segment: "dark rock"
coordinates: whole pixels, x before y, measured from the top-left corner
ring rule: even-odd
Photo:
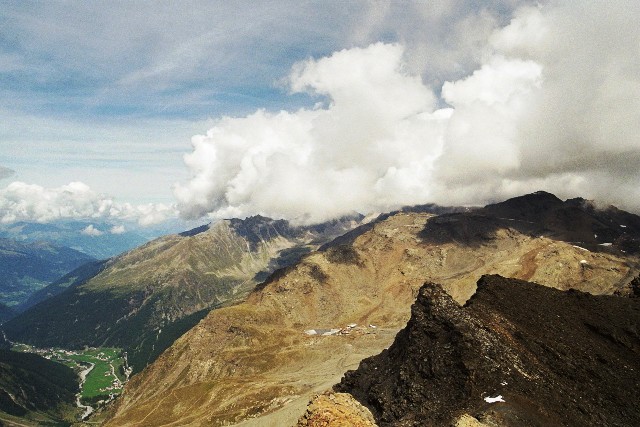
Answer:
[[[637,276],[627,285],[623,288],[616,291],[614,295],[632,298],[640,298],[640,276]]]
[[[494,276],[483,276],[478,283],[478,291],[464,307],[459,306],[438,285],[426,284],[421,288],[407,327],[400,332],[392,346],[379,355],[364,360],[358,370],[348,372],[335,390],[350,393],[371,410],[380,426],[449,426],[464,412],[490,424],[516,426],[623,426],[640,425],[640,405],[636,397],[640,386],[640,300],[610,296],[594,296],[576,291],[565,292],[522,281]],[[484,398],[502,395],[506,402],[488,403]]]
[[[536,237],[542,236],[575,244],[595,252],[628,253],[640,253],[640,216],[623,211],[611,206],[599,209],[593,202],[579,198],[563,201],[552,194],[540,191],[530,194],[517,197],[466,212],[455,212],[441,215],[435,220],[429,221],[419,235],[426,243],[439,244],[451,242],[473,246],[484,244],[492,240],[499,229],[514,229],[521,233]]]

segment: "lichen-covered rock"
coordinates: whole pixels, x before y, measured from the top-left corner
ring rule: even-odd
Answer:
[[[345,393],[338,393],[329,392],[316,396],[310,403],[305,414],[298,421],[297,427],[372,427],[376,426],[375,421],[370,411],[356,400],[350,395]]]

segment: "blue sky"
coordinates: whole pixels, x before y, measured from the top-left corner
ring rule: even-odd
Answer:
[[[248,117],[260,109],[268,112],[310,110],[319,101],[325,109],[341,94],[309,84],[302,90],[292,90],[292,68],[306,61],[319,61],[343,50],[364,49],[376,43],[400,46],[404,55],[396,71],[418,79],[436,98],[426,115],[453,104],[442,97],[443,83],[467,80],[500,56],[539,63],[544,84],[587,73],[576,63],[567,65],[552,55],[524,44],[511,33],[526,33],[528,26],[538,26],[538,33],[561,34],[596,13],[596,3],[586,2],[587,7],[561,1],[539,3],[514,0],[461,1],[274,1],[113,1],[109,2],[55,1],[39,2],[3,1],[0,7],[0,168],[0,188],[16,181],[52,189],[77,181],[87,184],[95,194],[118,203],[152,203],[175,204],[174,184],[181,183],[183,191],[177,202],[192,213],[217,215],[267,213],[278,215],[309,215],[299,209],[272,210],[259,203],[253,194],[232,199],[243,173],[230,173],[226,183],[213,183],[204,189],[198,182],[228,167],[226,163],[206,172],[184,162],[182,157],[195,151],[190,138],[217,127],[222,117]],[[481,188],[467,188],[450,202],[475,203],[542,185],[564,189],[569,181],[576,192],[595,187],[579,182],[597,180],[592,167],[583,175],[564,173],[573,167],[565,161],[543,174],[541,164],[529,170],[522,163],[532,145],[508,140],[505,147],[517,146],[512,172],[494,168],[500,179]],[[622,28],[638,14],[636,2],[614,1],[602,26],[602,35],[614,28]],[[465,177],[441,178],[447,174],[428,175],[443,190],[421,193],[421,197],[447,202],[438,192],[447,193],[446,187],[465,183]],[[414,201],[389,198],[380,193],[385,202],[370,201],[336,208],[336,214],[350,209],[374,210]],[[605,58],[605,62],[632,70],[619,76],[618,83],[630,79],[637,64],[632,55],[616,49],[618,57]],[[573,52],[589,66],[603,38],[584,41],[592,50],[568,44],[565,52]],[[384,165],[377,177],[366,175],[364,192],[393,170],[403,170],[404,165]],[[613,156],[636,151],[637,146],[624,134]],[[538,46],[550,53],[563,51],[541,39]],[[560,96],[564,88],[555,88],[539,96]],[[445,142],[444,154],[457,145],[464,141]],[[597,81],[597,88],[616,86],[616,82]],[[477,79],[466,85],[469,90],[481,90]],[[556,117],[564,117],[567,107],[559,103]],[[569,136],[560,134],[557,144],[566,144]],[[12,209],[16,202],[0,204],[0,209]],[[603,189],[587,194],[596,197],[608,193]],[[630,39],[632,47],[636,33],[618,35]],[[632,97],[633,91],[620,90],[623,98]],[[234,158],[233,152],[221,151],[217,154]],[[517,122],[518,132],[530,125]],[[593,153],[605,150],[595,142]],[[429,156],[449,161],[440,153]],[[630,16],[621,24],[623,10]],[[559,125],[548,133],[559,135]],[[593,111],[603,102],[594,101]],[[334,168],[326,163],[323,172]]]
[[[179,179],[186,179],[188,171],[182,166],[181,155],[189,151],[189,140],[192,135],[206,131],[208,119],[223,115],[241,115],[261,107],[275,109],[295,107],[305,102],[305,97],[290,97],[276,84],[294,61],[307,56],[329,52],[336,46],[336,41],[317,33],[300,19],[284,19],[284,3],[267,3],[254,7],[244,2],[233,5],[228,2],[141,2],[4,2],[0,12],[0,110],[3,124],[0,128],[0,164],[15,171],[14,179],[42,185],[60,185],[76,180],[86,182],[97,191],[135,202],[172,201],[170,186]]]

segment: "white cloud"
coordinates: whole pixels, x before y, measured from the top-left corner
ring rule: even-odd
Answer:
[[[7,223],[22,221],[48,222],[63,219],[96,218],[109,218],[129,220],[136,220],[141,225],[149,225],[161,222],[175,215],[175,211],[172,207],[161,204],[132,205],[128,203],[118,203],[109,197],[95,193],[89,186],[80,182],[75,182],[55,188],[47,188],[37,185],[17,181],[11,183],[6,187],[0,190],[0,222]],[[94,234],[99,231],[91,226],[84,232]]]
[[[487,176],[502,176],[520,169],[520,148],[517,140],[519,123],[530,113],[528,103],[529,97],[538,90],[541,84],[542,67],[533,61],[511,60],[496,56],[481,68],[465,79],[444,84],[442,91],[443,98],[454,107],[454,112],[447,124],[444,136],[445,142],[443,152],[437,161],[436,183],[442,183],[447,187],[444,192],[457,191],[463,186],[485,181]],[[443,193],[439,198],[445,198]]]
[[[176,194],[183,212],[189,217],[213,212],[213,217],[250,215],[257,213],[309,222],[320,221],[358,209],[362,210],[379,209],[397,204],[397,191],[416,202],[426,195],[423,185],[419,194],[410,195],[416,186],[404,187],[408,182],[427,177],[431,170],[421,161],[434,156],[441,147],[436,130],[443,114],[430,115],[435,103],[435,96],[418,78],[403,71],[402,47],[398,45],[375,44],[365,49],[344,50],[317,61],[310,60],[296,65],[290,77],[292,90],[314,92],[328,97],[329,105],[312,110],[302,109],[294,113],[282,112],[275,114],[259,111],[245,118],[223,118],[206,135],[193,137],[194,152],[184,158],[194,176],[188,183],[176,186]],[[435,138],[422,138],[430,134]]]
[[[487,0],[479,1],[457,0],[440,0],[436,2],[426,2],[422,0],[408,0],[400,2],[364,2],[362,16],[353,20],[350,40],[357,45],[366,45],[375,40],[387,40],[391,39],[403,44],[407,49],[406,64],[411,72],[421,75],[426,83],[437,89],[447,80],[457,79],[466,75],[482,63],[487,39],[495,29],[508,23],[512,13],[519,5],[528,3],[524,0]]]
[[[0,220],[100,217],[133,218],[146,225],[174,213],[168,205],[133,205],[74,189],[60,190],[78,179],[99,193],[104,192],[137,203],[168,199],[168,183],[183,180],[174,190],[184,215],[239,216],[258,213],[314,222],[354,210],[368,211],[430,201],[442,203],[481,203],[543,188],[561,195],[593,197],[631,209],[640,209],[640,147],[640,9],[633,0],[614,0],[607,2],[492,0],[473,2],[462,0],[388,2],[363,0],[351,2],[271,2],[241,5],[224,2],[196,2],[151,9],[132,3],[108,7],[77,2],[7,5],[0,33],[15,43],[0,48],[0,68],[10,77],[1,88],[0,114],[8,118],[1,132],[0,163],[18,171],[15,180],[42,184],[50,189],[21,183],[0,190]],[[188,181],[176,161],[184,151],[180,141],[204,128],[202,119],[223,112],[236,116],[216,119],[209,132],[193,139],[193,152],[184,159],[193,177]],[[289,107],[309,104],[306,95],[285,98],[272,87],[285,74],[292,91],[315,94],[318,108]],[[94,16],[101,16],[101,26],[94,25]]]
[[[81,231],[81,233],[92,237],[96,237],[100,236],[104,234],[104,232],[96,228],[95,228],[93,224],[90,224]]]
[[[126,232],[125,226],[123,225],[116,225],[118,226],[114,226],[108,231],[112,234],[116,234],[117,235],[122,234]]]
[[[193,152],[184,158],[193,178],[174,189],[182,214],[193,217],[208,214],[214,217],[258,214],[315,222],[356,210],[366,213],[408,204],[432,201],[444,204],[483,203],[543,188],[564,197],[583,196],[640,210],[640,139],[640,28],[640,10],[626,1],[608,3],[606,8],[588,1],[579,5],[557,2],[517,10],[511,23],[485,36],[479,66],[461,78],[443,83],[442,98],[451,108],[437,109],[432,89],[408,66],[401,45],[376,43],[368,47],[342,50],[328,57],[295,64],[288,80],[293,92],[305,91],[322,97],[316,108],[274,114],[260,110],[243,118],[221,118],[207,134],[192,138]]]
[[[106,193],[131,202],[173,202],[169,187],[175,181],[188,179],[179,161],[189,137],[210,127],[201,123],[210,116],[249,114],[261,107],[270,112],[283,108],[292,111],[310,102],[306,95],[289,97],[273,83],[287,74],[292,64],[305,58],[322,56],[347,47],[365,47],[380,40],[404,44],[408,53],[404,65],[411,76],[430,82],[467,74],[480,60],[482,39],[509,16],[517,0],[484,0],[476,3],[464,0],[422,1],[319,1],[239,2],[188,0],[151,8],[140,2],[93,3],[83,2],[3,3],[0,37],[9,41],[0,45],[0,67],[7,78],[0,82],[0,115],[5,119],[0,130],[0,163],[18,171],[16,180],[55,188],[72,181],[82,181],[99,193]],[[404,175],[396,172],[395,180]]]

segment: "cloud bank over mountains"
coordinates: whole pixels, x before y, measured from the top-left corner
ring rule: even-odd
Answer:
[[[287,79],[292,93],[305,92],[318,96],[317,107],[274,113],[261,110],[242,118],[223,117],[206,134],[192,138],[193,152],[184,158],[193,178],[174,188],[181,212],[189,218],[208,214],[214,218],[257,214],[294,219],[301,222],[317,222],[354,211],[381,211],[408,204],[431,202],[443,204],[479,204],[544,188],[565,197],[580,195],[634,210],[640,209],[640,38],[640,9],[631,1],[615,1],[604,5],[593,2],[551,2],[542,6],[520,7],[509,24],[490,33],[483,48],[481,65],[465,77],[444,83],[441,88],[429,87],[407,62],[413,53],[400,44],[375,43],[364,48],[345,49],[323,58],[296,63]]]
[[[176,215],[174,209],[168,205],[158,204],[132,205],[128,203],[117,203],[112,198],[95,193],[89,186],[80,182],[75,182],[56,188],[45,188],[41,186],[16,181],[10,184],[5,189],[0,189],[0,223],[9,223],[21,221],[49,222],[58,220],[95,218],[134,221],[143,226],[155,224],[162,222],[168,218]],[[90,225],[82,232],[87,235],[96,236],[104,233]],[[117,234],[124,232],[124,228],[115,225],[110,233]]]

